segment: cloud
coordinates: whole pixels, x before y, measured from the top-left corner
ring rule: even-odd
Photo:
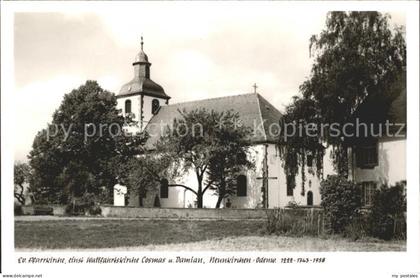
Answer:
[[[87,81],[83,77],[71,75],[61,75],[46,81],[34,82],[15,91],[15,130],[15,159],[24,161],[31,148],[33,140],[38,131],[46,127],[52,120],[52,115],[62,102],[64,95],[69,93]],[[102,88],[111,88],[119,85],[117,80],[112,76],[101,76],[96,79]]]
[[[81,85],[88,79],[97,80],[102,87],[117,94],[122,85],[133,77],[132,61],[139,50],[140,35],[145,37],[144,48],[152,64],[151,78],[162,86],[171,98],[171,103],[252,92],[252,84],[257,83],[259,92],[275,106],[281,110],[298,91],[299,86],[309,74],[312,62],[308,55],[309,37],[320,32],[324,27],[326,10],[318,9],[311,10],[300,7],[291,8],[288,4],[277,2],[219,2],[212,4],[185,2],[133,2],[128,6],[104,5],[102,9],[87,13],[17,13],[15,17],[15,81],[17,138],[16,143],[16,156],[21,159],[25,157],[30,148],[36,132],[44,127],[59,104],[64,94]],[[404,24],[405,16],[401,13],[391,13],[395,23]]]

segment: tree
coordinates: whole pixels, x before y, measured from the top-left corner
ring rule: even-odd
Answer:
[[[342,233],[348,225],[359,216],[361,205],[361,190],[359,186],[343,177],[344,176],[333,175],[329,175],[326,179],[321,182],[320,192],[322,198],[321,205],[324,209],[326,219],[332,233]]]
[[[28,183],[29,181],[31,169],[29,165],[26,163],[18,162],[14,164],[14,196],[19,203],[23,205],[25,204],[24,187],[24,183]]]
[[[40,131],[34,139],[33,147],[29,156],[30,164],[33,169],[33,177],[31,181],[41,202],[66,204],[73,198],[88,193],[93,193],[98,195],[102,188],[106,188],[108,201],[112,199],[112,188],[115,183],[120,167],[126,162],[129,157],[141,152],[141,147],[147,137],[145,134],[126,135],[122,126],[128,123],[132,123],[131,119],[122,117],[116,107],[116,97],[111,93],[102,89],[95,81],[87,81],[85,84],[65,95],[60,107],[54,112],[52,122],[47,128]]]
[[[314,100],[294,97],[292,103],[286,107],[285,113],[281,121],[282,127],[282,132],[279,143],[280,149],[280,156],[284,162],[284,169],[286,176],[286,181],[288,188],[295,188],[296,184],[295,177],[301,169],[301,187],[302,185],[301,196],[305,195],[306,168],[308,164],[309,172],[317,175],[318,178],[322,177],[323,172],[322,169],[323,158],[325,153],[325,148],[317,136],[311,136],[305,132],[299,132],[288,129],[293,128],[299,125],[312,125],[317,126],[320,124],[316,109],[317,109]]]
[[[247,138],[250,134],[250,130],[248,128],[241,126],[235,126],[235,123],[239,122],[239,115],[235,114],[231,111],[227,111],[224,116],[225,121],[223,127],[215,130],[215,134],[213,140],[220,146],[214,150],[209,161],[206,183],[210,185],[210,189],[214,191],[218,198],[215,208],[219,208],[223,200],[237,192],[237,177],[245,170],[253,167],[253,162],[249,159]]]
[[[404,87],[406,71],[406,47],[403,28],[399,26],[392,29],[389,22],[390,17],[377,12],[330,12],[327,16],[325,29],[319,34],[311,37],[309,49],[314,61],[310,76],[300,87],[301,94],[289,108],[285,116],[294,121],[307,121],[308,115],[304,116],[295,112],[301,104],[307,103],[306,108],[313,106],[311,118],[315,123],[334,124],[342,127],[347,123],[353,123],[357,120],[363,123],[368,123],[376,128],[387,119],[391,103],[401,94]],[[333,147],[333,160],[336,171],[344,176],[348,176],[348,166],[347,149],[359,141],[334,132],[327,128],[322,135],[318,134],[317,139]],[[297,142],[299,148],[308,151],[315,151],[320,147],[315,144],[310,149],[303,139],[301,143]],[[295,164],[296,157],[292,155],[284,157],[289,164]],[[286,153],[291,154],[297,146],[293,143],[291,149]],[[303,162],[303,152],[297,152]],[[291,175],[296,175],[294,170]]]
[[[375,191],[371,209],[368,215],[369,225],[370,223],[370,232],[372,236],[387,240],[388,240],[396,236],[406,236],[406,228],[397,230],[397,222],[404,222],[405,217],[404,215],[407,211],[406,188],[406,181],[396,182],[396,185],[390,186],[386,184],[382,184],[380,188]]]
[[[156,189],[168,180],[178,176],[177,171],[173,166],[172,161],[168,156],[154,153],[145,153],[136,157],[132,157],[125,167],[125,175],[121,177],[123,184],[127,185],[129,194],[136,193],[141,198],[143,198],[149,190]],[[173,185],[168,185],[169,186],[175,186]]]
[[[241,127],[238,114],[232,111],[222,112],[208,111],[204,109],[197,109],[190,111],[179,111],[180,117],[175,119],[166,134],[161,138],[157,144],[157,152],[170,160],[174,169],[179,169],[178,176],[183,174],[190,170],[194,171],[197,178],[197,188],[183,185],[175,184],[168,186],[178,186],[190,191],[197,196],[197,208],[203,208],[203,196],[209,188],[219,195],[218,207],[222,199],[229,195],[232,191],[232,185],[231,181],[234,175],[238,172],[240,165],[247,166],[248,162],[246,156],[247,150],[245,139],[249,131],[245,127]],[[205,173],[209,173],[208,178],[205,180]],[[233,151],[239,151],[234,156]]]

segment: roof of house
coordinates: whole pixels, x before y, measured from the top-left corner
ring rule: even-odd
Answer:
[[[180,103],[160,107],[159,111],[149,122],[145,129],[148,133],[150,137],[146,144],[146,148],[153,149],[155,144],[167,129],[168,125],[172,124],[174,119],[180,116],[179,111],[190,111],[201,108],[204,108],[210,111],[221,112],[231,110],[238,113],[241,121],[244,126],[251,128],[252,132],[249,140],[251,144],[267,142],[276,142],[279,134],[279,121],[282,115],[278,110],[259,94],[253,93],[216,98]]]

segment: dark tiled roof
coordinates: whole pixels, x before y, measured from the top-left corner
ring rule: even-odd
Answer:
[[[161,131],[166,129],[167,125],[172,124],[173,120],[180,116],[179,111],[191,111],[200,108],[204,108],[210,111],[213,110],[217,112],[221,112],[230,110],[239,113],[240,119],[243,124],[253,130],[250,140],[251,144],[266,142],[273,142],[277,141],[278,129],[273,127],[277,127],[281,117],[281,113],[272,105],[259,94],[251,93],[253,94],[247,94],[217,98],[174,104],[166,106],[162,106],[159,111],[150,121],[145,130],[149,133],[150,137],[146,144],[147,149],[153,149],[154,145],[160,137]],[[269,132],[270,124],[272,128],[272,133]]]
[[[117,97],[129,96],[130,95],[143,94],[151,96],[169,99],[170,97],[165,94],[164,90],[161,86],[150,79],[149,78],[141,77],[135,77],[129,82],[123,85]]]

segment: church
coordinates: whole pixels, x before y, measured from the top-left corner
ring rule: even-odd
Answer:
[[[249,141],[250,159],[255,162],[255,169],[242,172],[237,179],[237,194],[224,200],[223,207],[248,209],[284,207],[289,205],[308,206],[319,206],[321,202],[320,189],[320,179],[307,171],[304,191],[300,186],[300,175],[296,176],[296,187],[288,189],[282,161],[279,154],[277,133],[274,129],[278,124],[282,116],[281,112],[255,90],[251,93],[179,103],[170,103],[171,98],[161,85],[151,79],[151,64],[143,49],[143,38],[140,51],[135,58],[133,63],[134,73],[132,80],[122,86],[117,96],[117,108],[125,115],[130,114],[139,125],[127,127],[130,132],[146,131],[150,136],[145,147],[152,151],[155,143],[159,140],[160,131],[179,116],[179,110],[190,111],[199,108],[219,112],[231,110],[239,114],[241,122],[252,129],[252,135]],[[363,159],[354,157],[360,152],[355,151],[351,153],[351,178],[363,186],[365,203],[370,201],[373,189],[381,183],[394,183],[406,179],[405,168],[405,139],[397,140],[388,138],[384,138],[377,141],[374,146],[365,147],[362,153]],[[152,207],[157,197],[162,208],[184,208],[196,206],[195,197],[192,193],[180,187],[158,188],[155,192],[148,192],[143,199],[134,193],[129,194],[128,206],[139,206]],[[196,187],[197,182],[195,174],[191,172],[176,180],[171,182],[185,185],[192,188]],[[214,208],[218,197],[212,192],[207,191],[203,197],[203,207]],[[324,176],[335,173],[329,153],[332,149],[328,148],[324,160]],[[313,161],[308,159],[308,167]]]

